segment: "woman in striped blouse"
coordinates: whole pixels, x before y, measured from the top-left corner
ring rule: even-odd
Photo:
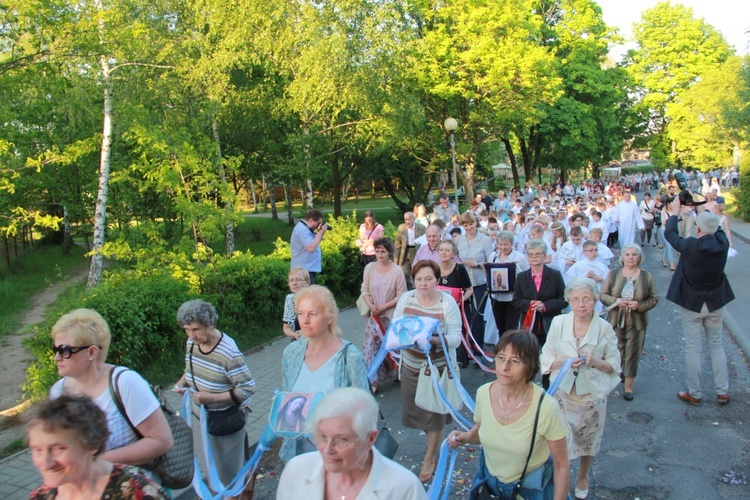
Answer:
[[[228,485],[244,465],[246,445],[245,415],[247,406],[254,391],[255,383],[241,353],[233,339],[217,329],[218,315],[212,304],[199,299],[185,302],[177,311],[177,320],[188,336],[185,373],[175,386],[174,390],[181,393],[190,388],[194,404],[205,405],[208,412],[209,442],[214,453],[216,469],[223,484]],[[243,418],[227,419],[232,423],[212,430],[212,420],[217,423],[219,417],[239,411]]]

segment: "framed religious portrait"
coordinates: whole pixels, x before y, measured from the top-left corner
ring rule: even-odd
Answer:
[[[272,407],[269,417],[269,422],[275,434],[282,437],[295,438],[304,435],[304,426],[305,422],[319,402],[326,394],[322,392],[314,393],[305,393],[279,392],[273,399]]]
[[[508,292],[512,292],[514,289],[516,274],[516,263],[487,263],[485,265],[486,279],[489,293]]]

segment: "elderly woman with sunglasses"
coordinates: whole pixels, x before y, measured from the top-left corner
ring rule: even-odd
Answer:
[[[378,433],[378,405],[373,396],[360,388],[348,387],[337,389],[329,393],[316,407],[306,425],[312,436],[318,450],[294,457],[283,470],[276,495],[278,500],[297,499],[356,499],[398,499],[421,500],[427,498],[424,487],[411,471],[383,456],[374,446]]]
[[[54,357],[61,380],[54,384],[50,391],[50,398],[55,399],[63,394],[88,396],[106,413],[109,433],[102,459],[112,462],[133,465],[147,464],[171,449],[173,445],[172,433],[156,397],[147,382],[135,371],[107,364],[106,360],[111,338],[108,324],[100,314],[90,309],[77,309],[61,317],[52,328],[51,336],[54,342]],[[118,375],[117,384],[126,416],[120,413],[109,389],[112,375]],[[128,421],[135,427],[142,437],[138,438]]]

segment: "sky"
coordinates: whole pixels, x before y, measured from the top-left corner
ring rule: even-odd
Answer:
[[[694,17],[703,19],[723,34],[728,43],[734,47],[739,55],[750,54],[750,35],[744,33],[750,30],[750,0],[672,0],[670,4],[680,4],[692,8]],[[632,23],[641,21],[641,11],[653,8],[660,0],[594,0],[601,6],[605,22],[611,26],[616,26],[620,28],[620,34],[627,39],[632,39]],[[610,51],[614,59],[618,60],[631,47],[615,47]]]

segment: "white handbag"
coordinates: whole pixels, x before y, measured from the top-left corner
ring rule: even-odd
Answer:
[[[438,373],[433,373],[428,363],[424,362],[420,370],[415,397],[415,404],[422,409],[439,414],[449,414],[450,412],[434,385],[433,377],[438,377]],[[457,381],[453,377],[447,365],[446,365],[437,382],[451,405],[455,411],[460,410],[463,404],[457,385]],[[454,364],[454,370],[458,374],[458,366]]]

